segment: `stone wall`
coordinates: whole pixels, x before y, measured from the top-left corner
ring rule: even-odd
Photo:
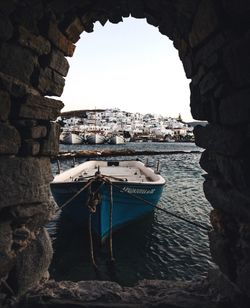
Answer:
[[[49,183],[52,179],[49,156],[57,154],[59,127],[53,122],[63,106],[62,102],[48,97],[61,96],[69,66],[65,57],[71,57],[82,32],[92,32],[94,23],[98,20],[103,26],[108,21],[118,23],[125,17],[145,18],[149,24],[154,26],[164,35],[168,36],[178,50],[187,78],[191,79],[190,88],[191,93],[190,102],[193,117],[198,120],[206,120],[210,123],[205,127],[197,127],[195,131],[196,144],[206,149],[201,158],[201,166],[207,173],[204,184],[204,192],[214,209],[211,213],[211,222],[213,229],[209,235],[212,256],[224,274],[244,293],[250,298],[250,189],[250,164],[249,160],[250,142],[249,126],[250,106],[248,101],[250,97],[250,76],[249,63],[250,39],[249,0],[170,0],[166,1],[154,0],[71,0],[26,0],[20,1],[10,0],[0,2],[0,190],[0,275],[4,291],[8,286],[19,296],[46,276],[52,253],[50,241],[44,227],[51,214]]]

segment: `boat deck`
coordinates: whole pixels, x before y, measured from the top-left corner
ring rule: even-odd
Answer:
[[[112,181],[120,181],[136,183],[151,184],[165,184],[165,181],[160,175],[150,168],[145,166],[142,162],[138,161],[88,161],[57,175],[56,176],[53,182],[58,183],[87,181],[92,178],[94,178],[97,172],[104,176],[107,176],[108,179]]]
[[[110,167],[101,167],[99,168],[99,172],[103,175],[109,177],[111,177],[110,180],[115,181],[117,177],[117,181],[121,180],[125,181],[134,182],[148,182],[152,181],[152,179],[144,175],[139,168],[132,167],[128,167],[116,166],[112,167],[108,166]],[[80,181],[92,176],[94,176],[98,169],[93,169],[92,167],[91,169],[87,169],[82,172],[76,180]]]

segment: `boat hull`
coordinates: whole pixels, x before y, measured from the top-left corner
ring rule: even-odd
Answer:
[[[153,211],[161,196],[164,185],[161,184],[157,185],[129,183],[116,183],[111,185],[113,192],[112,196],[113,200],[112,221],[112,230],[114,231],[131,222],[139,219]],[[98,189],[100,201],[96,208],[96,212],[92,214],[92,228],[99,238],[103,241],[109,233],[110,227],[110,184],[105,183]],[[81,193],[70,203],[63,209],[67,217],[68,217],[75,223],[80,226],[88,226],[89,213],[88,202],[88,192],[86,190]],[[80,182],[78,183],[51,183],[51,189],[56,202],[60,206],[68,200],[87,183]],[[92,187],[93,191],[99,187]]]
[[[120,144],[124,144],[125,142],[125,140],[123,136],[122,136],[115,135],[111,137],[109,141],[110,144],[117,144],[115,145]]]
[[[103,135],[99,134],[90,134],[92,135],[88,135],[86,138],[88,144],[101,144],[105,143],[105,137]]]
[[[70,133],[62,134],[61,134],[60,138],[60,142],[64,144],[82,144],[84,140],[83,137],[77,134],[69,132]]]

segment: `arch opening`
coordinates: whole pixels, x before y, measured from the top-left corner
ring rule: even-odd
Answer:
[[[77,45],[71,64],[65,87],[66,94],[61,97],[69,114],[77,114],[69,110],[90,110],[96,108],[98,116],[102,109],[113,109],[108,107],[119,108],[121,112],[125,112],[124,118],[128,119],[127,114],[133,111],[137,116],[136,124],[129,130],[128,122],[123,122],[123,128],[139,139],[140,135],[152,134],[157,131],[153,124],[147,124],[142,117],[148,113],[154,114],[162,117],[154,121],[154,125],[161,122],[168,126],[179,124],[168,117],[176,118],[181,113],[186,119],[190,119],[190,112],[184,110],[189,108],[188,95],[188,86],[184,77],[183,67],[173,46],[166,36],[156,32],[154,28],[148,30],[149,26],[144,20],[124,19],[120,26],[107,23],[103,29],[95,26],[94,31],[89,36],[83,35]],[[148,224],[149,233],[146,228],[147,224],[139,224],[144,231],[139,233],[141,237],[130,236],[135,228],[130,227],[132,231],[127,230],[114,235],[114,249],[117,253],[117,274],[110,273],[105,266],[106,259],[103,251],[98,251],[97,257],[101,265],[101,273],[107,280],[114,279],[124,285],[136,283],[142,279],[191,279],[195,276],[204,276],[207,268],[206,260],[210,259],[207,234],[195,229],[191,230],[188,226],[166,216],[162,216],[158,211]],[[172,157],[161,155],[161,167],[168,182],[161,206],[174,212],[183,213],[190,212],[192,217],[200,211],[199,218],[191,218],[209,225],[209,206],[205,207],[206,202],[202,194],[202,176],[198,166],[199,154],[184,154],[188,150],[194,151],[199,149],[192,144],[166,143],[127,143],[124,149],[145,149],[162,152],[166,150],[173,151],[178,150],[183,151],[183,156]],[[83,231],[77,237],[77,231],[71,231],[75,235],[70,237],[68,228],[66,232],[59,232],[67,238],[71,237],[75,239],[71,252],[66,248],[66,244],[61,235],[61,241],[57,240],[56,251],[51,269],[54,273],[52,277],[63,280],[69,277],[73,280],[90,279],[96,279],[95,272],[85,268],[90,267],[88,239],[82,241]],[[118,131],[119,113],[116,113],[114,124],[106,123],[107,119],[96,120],[94,124],[108,136],[108,131]],[[79,117],[79,125],[69,124],[66,129],[77,131],[78,127],[83,133],[91,119]],[[82,149],[95,151],[97,147],[85,145],[62,146],[63,151]],[[72,264],[69,269],[61,274],[63,259]],[[104,151],[111,145],[98,145],[97,150]],[[157,156],[150,157],[150,164],[156,164]],[[76,262],[74,254],[79,254],[83,257]],[[139,262],[139,255],[144,255],[144,263]],[[75,271],[80,262],[82,270]],[[186,108],[179,101],[186,101]],[[186,169],[187,164],[192,164],[192,168]],[[183,234],[189,233],[189,241]],[[102,255],[105,259],[99,260],[98,255]],[[130,251],[130,257],[127,256],[126,250]],[[82,244],[81,253],[77,250]],[[59,259],[61,266],[56,266]],[[164,114],[167,121],[163,122]],[[160,132],[156,135],[160,139]],[[196,255],[191,251],[197,251]],[[143,122],[145,127],[140,126]],[[157,36],[161,36],[161,41]],[[137,134],[133,133],[138,130]]]
[[[48,186],[52,177],[49,169],[50,157],[58,153],[58,146],[55,142],[60,131],[54,121],[63,105],[60,101],[45,96],[60,96],[64,86],[64,78],[69,70],[65,57],[74,55],[74,45],[82,31],[92,32],[94,21],[99,20],[104,24],[107,19],[115,23],[130,15],[137,18],[145,17],[149,23],[158,27],[161,33],[167,35],[178,49],[187,77],[192,79],[191,86],[191,106],[193,118],[200,120],[206,120],[210,123],[205,127],[198,127],[195,131],[197,145],[206,149],[201,156],[201,166],[207,173],[204,184],[204,194],[214,208],[211,214],[211,221],[213,229],[210,233],[210,248],[213,259],[219,266],[223,274],[218,276],[222,281],[218,289],[233,303],[239,295],[249,301],[249,215],[249,158],[248,134],[249,112],[248,100],[249,92],[248,52],[249,40],[248,4],[235,6],[234,1],[215,3],[211,0],[154,2],[141,0],[135,1],[106,2],[72,1],[71,3],[55,1],[37,1],[35,5],[28,0],[9,5],[1,4],[1,8],[4,22],[0,32],[1,43],[0,50],[0,94],[2,100],[0,118],[1,189],[5,191],[6,182],[9,186],[1,200],[1,255],[3,267],[0,272],[1,276],[12,288],[15,294],[23,294],[43,277],[50,262],[51,248],[47,235],[43,228],[50,215]],[[34,267],[28,271],[22,261],[30,256],[37,257]],[[232,17],[232,8],[234,8],[234,23],[238,25],[237,32],[233,30],[228,20]],[[229,282],[235,294],[229,294],[222,289]],[[217,279],[212,279],[214,287]],[[31,279],[23,279],[30,275]]]

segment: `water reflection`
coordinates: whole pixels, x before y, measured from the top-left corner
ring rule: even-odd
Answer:
[[[130,285],[135,284],[141,274],[141,265],[145,257],[145,253],[151,245],[151,240],[150,235],[152,234],[154,219],[154,213],[150,214],[134,223],[128,225],[117,231],[113,235],[113,251],[116,263],[112,264],[110,257],[110,248],[108,238],[102,246],[99,241],[93,234],[94,250],[95,259],[98,269],[96,270],[93,265],[91,259],[90,251],[89,234],[87,229],[83,227],[76,227],[73,222],[68,219],[64,212],[62,212],[56,224],[56,231],[53,242],[54,254],[50,270],[51,277],[57,280],[71,280],[75,281],[84,280],[108,280],[115,281],[123,285]]]

